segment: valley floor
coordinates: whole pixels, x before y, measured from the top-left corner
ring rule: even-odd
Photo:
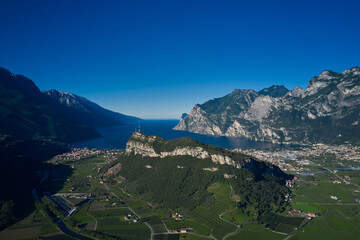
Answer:
[[[121,164],[117,165],[123,154],[122,150],[92,150],[78,149],[72,152],[55,158],[49,161],[52,165],[49,177],[37,187],[37,192],[45,196],[41,198],[42,204],[37,204],[37,209],[25,219],[0,233],[0,239],[74,239],[61,232],[54,220],[63,222],[66,227],[76,234],[81,234],[86,239],[120,239],[139,240],[145,239],[166,240],[188,239],[192,240],[205,239],[219,240],[224,239],[291,239],[295,240],[310,239],[357,239],[360,234],[359,226],[360,222],[360,180],[359,171],[349,171],[340,169],[357,165],[358,161],[337,158],[335,154],[323,154],[316,156],[307,156],[300,160],[308,160],[312,163],[306,166],[307,174],[295,173],[296,179],[290,186],[292,193],[289,199],[290,207],[282,214],[266,214],[259,222],[250,216],[241,213],[236,206],[237,195],[233,194],[231,185],[219,182],[212,185],[207,190],[215,196],[215,202],[205,206],[199,206],[190,212],[185,212],[181,209],[164,209],[128,192],[119,185],[124,179],[118,174],[121,169]]]

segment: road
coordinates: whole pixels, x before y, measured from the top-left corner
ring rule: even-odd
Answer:
[[[344,179],[334,172],[329,169],[330,168],[324,167],[322,168],[324,169],[335,175],[337,177],[344,182],[348,180],[346,180]],[[359,188],[360,188],[360,186],[357,184],[353,182],[349,182],[352,184]]]
[[[110,193],[120,201],[123,202],[121,198],[116,195],[108,186],[105,182],[103,184]],[[125,203],[123,204],[139,219],[141,219],[140,215],[135,212],[132,208]],[[148,227],[151,232],[150,239],[151,240],[153,239],[154,232],[152,227],[146,222],[143,223]]]

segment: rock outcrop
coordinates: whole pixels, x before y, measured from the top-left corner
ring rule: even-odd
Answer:
[[[126,146],[126,154],[131,154],[140,155],[144,157],[155,157],[162,158],[174,156],[188,156],[200,159],[211,159],[213,163],[221,164],[221,165],[225,164],[233,166],[237,168],[241,168],[244,164],[234,161],[231,157],[224,155],[218,154],[214,154],[210,153],[202,147],[196,146],[177,146],[171,151],[161,151],[157,152],[154,148],[153,143],[156,142],[166,142],[166,140],[156,136],[149,136],[145,135],[140,132],[134,132],[134,133],[127,143]]]

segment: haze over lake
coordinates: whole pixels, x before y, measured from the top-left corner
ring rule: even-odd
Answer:
[[[267,148],[280,146],[280,145],[264,142],[257,142],[242,138],[233,138],[218,136],[203,135],[182,131],[176,131],[171,128],[175,127],[178,124],[179,120],[146,120],[140,122],[140,131],[148,135],[156,135],[169,140],[184,137],[190,137],[204,143],[218,146],[224,148]],[[71,147],[105,148],[108,149],[125,149],[127,141],[135,130],[139,129],[139,123],[133,124],[97,129],[103,137],[86,141],[76,143]]]

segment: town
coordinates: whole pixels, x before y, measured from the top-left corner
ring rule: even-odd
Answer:
[[[290,149],[282,150],[284,149],[274,150],[252,149],[234,149],[234,151],[249,155],[256,158],[260,160],[269,162],[277,166],[286,172],[301,173],[305,172],[310,173],[309,165],[315,165],[317,164],[310,160],[311,158],[327,155],[333,155],[338,161],[338,165],[345,167],[354,168],[358,165],[360,165],[360,146],[342,145],[338,146],[334,145],[316,144],[309,147],[303,147],[299,149]],[[342,162],[350,160],[350,164],[346,165]]]
[[[55,156],[51,161],[52,164],[56,165],[61,164],[67,162],[73,162],[91,157],[103,156],[107,159],[107,163],[110,163],[116,160],[117,160],[118,156],[119,155],[123,154],[123,150],[116,149],[106,150],[93,149],[85,148],[72,148],[70,152],[64,153],[60,155]]]

